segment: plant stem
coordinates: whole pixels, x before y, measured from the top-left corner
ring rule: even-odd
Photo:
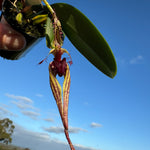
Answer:
[[[43,1],[53,16],[54,12],[55,13],[53,9],[47,1],[48,0],[43,0]]]
[[[68,130],[64,129],[64,130],[66,137],[67,140],[70,146],[70,148],[71,150],[75,150],[75,149],[69,137],[69,135]]]

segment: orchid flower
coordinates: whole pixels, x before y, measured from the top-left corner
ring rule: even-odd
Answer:
[[[71,150],[75,150],[69,137],[68,128],[68,105],[69,101],[70,83],[70,72],[68,63],[66,61],[66,58],[61,58],[64,52],[65,53],[66,53],[71,57],[67,50],[61,47],[63,43],[62,37],[63,39],[63,33],[62,29],[61,24],[56,15],[56,14],[49,4],[48,4],[46,0],[43,0],[47,7],[51,13],[52,14],[52,18],[53,26],[52,25],[53,30],[51,31],[50,38],[47,39],[53,39],[48,43],[50,43],[50,47],[52,47],[52,50],[50,50],[49,54],[53,54],[54,55],[54,59],[49,65],[49,76],[50,86],[54,97],[59,111],[64,128],[64,131],[69,144]],[[56,77],[57,75],[60,77],[64,76],[63,89],[63,97],[62,94],[62,90],[60,85]],[[45,59],[40,62],[40,64],[45,60]],[[72,64],[72,59],[69,63]]]

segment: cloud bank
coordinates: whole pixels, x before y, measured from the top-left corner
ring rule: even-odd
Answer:
[[[52,139],[49,135],[48,133],[36,132],[31,131],[24,128],[18,125],[15,125],[15,129],[12,137],[13,139],[12,144],[22,147],[27,147],[31,149],[32,150],[61,150],[70,150],[69,145],[68,147],[67,141],[65,142],[60,141],[57,139]],[[97,150],[99,149],[95,149],[82,146],[76,145],[75,144],[75,149],[78,150]]]
[[[51,127],[47,128],[44,128],[42,129],[50,133],[56,133],[57,134],[64,133],[64,128],[62,127]],[[81,128],[73,127],[69,127],[69,133],[76,133],[83,132],[87,132],[87,130]]]

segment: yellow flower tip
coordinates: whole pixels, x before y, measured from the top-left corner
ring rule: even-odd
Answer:
[[[69,52],[65,49],[60,47],[60,45],[59,45],[54,48],[50,50],[49,54],[53,54],[54,56],[59,55],[63,55],[61,54],[66,53],[70,56]]]
[[[64,53],[67,53],[69,56],[69,53],[66,49],[62,48],[61,47],[61,51]]]
[[[55,48],[54,48],[50,50],[49,54],[51,54],[55,55]]]

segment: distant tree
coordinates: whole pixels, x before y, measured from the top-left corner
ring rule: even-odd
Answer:
[[[13,124],[13,121],[9,120],[11,119],[6,118],[2,120],[0,120],[0,142],[7,144],[12,142],[12,140],[11,136],[15,127]]]

